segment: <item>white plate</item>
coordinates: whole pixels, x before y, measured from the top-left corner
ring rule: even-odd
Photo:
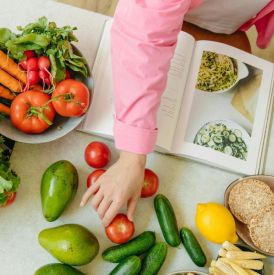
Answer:
[[[196,91],[205,93],[205,92],[209,94],[218,94],[226,92],[232,89],[237,85],[240,80],[246,78],[248,76],[249,72],[248,68],[247,67],[244,63],[237,60],[236,61],[238,72],[237,78],[236,81],[233,83],[234,84],[226,89],[217,91],[212,91],[212,92],[196,89]]]

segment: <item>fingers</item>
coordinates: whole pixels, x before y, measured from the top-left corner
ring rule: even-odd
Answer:
[[[100,186],[99,181],[96,182],[90,187],[89,188],[84,194],[81,201],[80,205],[81,207],[86,205],[87,201],[89,200],[91,196],[97,192]]]
[[[136,208],[139,197],[139,194],[136,195],[129,200],[128,205],[127,216],[130,221],[133,221],[133,218]]]
[[[119,210],[121,207],[122,206],[118,203],[112,202],[112,203],[106,212],[103,218],[103,225],[106,227],[110,224],[113,219],[117,214]]]
[[[112,202],[112,200],[110,200],[105,197],[104,198],[101,202],[97,209],[97,212],[101,220],[104,218],[106,212],[109,208]]]
[[[98,207],[102,201],[103,201],[104,197],[103,193],[99,191],[99,192],[96,193],[93,197],[91,201],[91,204],[96,211]]]

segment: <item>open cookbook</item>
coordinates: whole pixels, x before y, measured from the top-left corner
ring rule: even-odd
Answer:
[[[189,34],[181,32],[178,37],[178,41],[174,56],[171,63],[166,89],[162,97],[158,117],[158,136],[156,150],[162,152],[192,159],[211,165],[243,174],[256,174],[262,171],[264,163],[264,151],[266,146],[272,110],[274,65],[264,60],[233,47],[220,43],[208,41],[197,41]],[[113,138],[113,117],[112,80],[110,46],[110,39],[111,19],[106,23],[92,72],[94,80],[94,93],[91,106],[79,130],[108,138]]]

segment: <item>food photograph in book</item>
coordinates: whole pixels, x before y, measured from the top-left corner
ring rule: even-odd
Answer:
[[[221,153],[246,161],[248,155],[256,111],[261,84],[263,71],[262,70],[226,55],[214,52],[207,51],[203,51],[196,82],[190,117],[186,137],[186,141],[201,146],[206,147],[210,150],[215,150]]]

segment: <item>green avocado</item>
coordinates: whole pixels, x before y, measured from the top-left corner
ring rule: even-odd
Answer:
[[[80,225],[74,224],[68,224],[59,226],[52,228],[46,229],[40,232],[38,237],[40,245],[44,248],[53,256],[62,263],[75,266],[88,264],[90,262],[95,258],[98,253],[99,249],[99,243],[96,237],[88,230],[84,227]]]
[[[60,217],[60,216],[73,199],[77,191],[78,185],[78,174],[76,169],[73,164],[65,160],[61,160],[54,163],[47,168],[42,177],[41,184],[41,190],[40,188],[41,196],[42,208],[43,214],[48,222],[54,221]]]
[[[78,270],[68,265],[64,264],[56,263],[52,263],[54,264],[48,264],[39,268],[35,273],[34,275],[85,275],[85,274]]]

